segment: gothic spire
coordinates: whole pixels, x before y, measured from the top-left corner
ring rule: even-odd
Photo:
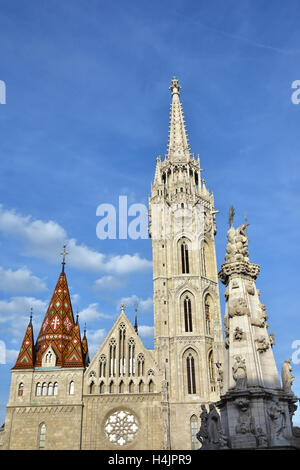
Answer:
[[[171,160],[181,160],[190,156],[190,148],[188,142],[182,106],[179,99],[180,92],[179,91],[181,88],[176,77],[174,77],[169,88],[171,91],[172,97],[172,101],[170,111],[170,117],[168,151],[168,158]]]
[[[13,369],[32,369],[34,366],[34,340],[33,336],[32,315],[32,310],[31,308],[30,320],[26,330],[22,344],[19,353],[17,360]]]
[[[64,257],[63,259],[63,268],[59,277],[50,302],[39,333],[35,347],[36,353],[36,359],[35,366],[39,367],[42,366],[42,360],[45,352],[50,347],[54,350],[56,357],[56,366],[65,367],[83,367],[83,355],[79,327],[78,322],[75,324],[70,296],[67,279],[64,270]],[[65,257],[66,253],[64,248],[63,256]]]
[[[136,303],[135,305],[135,321],[134,328],[136,333],[138,334],[138,327],[137,312],[137,307],[138,307]]]

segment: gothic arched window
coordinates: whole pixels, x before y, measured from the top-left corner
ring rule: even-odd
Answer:
[[[129,393],[133,393],[134,391],[134,382],[131,380],[129,384]]]
[[[150,393],[153,393],[154,391],[154,383],[151,379],[148,386],[148,388]]]
[[[188,394],[196,394],[196,384],[195,363],[195,359],[192,353],[190,352],[189,352],[186,358],[186,366],[187,386],[187,390]]]
[[[69,385],[69,394],[72,395],[74,394],[75,390],[75,388],[74,381],[71,381]]]
[[[55,396],[58,394],[58,384],[56,381],[54,384],[53,393]]]
[[[106,357],[103,353],[100,357],[99,370],[99,376],[101,377],[105,377],[106,371]]]
[[[112,337],[109,343],[109,376],[115,376],[116,372],[116,340],[113,338]]]
[[[187,242],[185,239],[182,239],[179,244],[180,250],[180,254],[179,252],[181,263],[181,273],[184,274],[188,274],[190,271],[189,252],[189,250]]]
[[[40,396],[41,394],[41,385],[39,381],[36,385],[36,396]]]
[[[144,355],[141,353],[139,353],[137,357],[138,369],[138,376],[143,376],[144,374]]]
[[[196,416],[197,415],[193,415],[190,420],[190,424],[191,442],[191,449],[193,450],[197,450],[199,447],[199,442],[196,436],[196,435],[198,431],[198,420]]]
[[[24,388],[24,384],[22,383],[20,383],[18,387],[18,396],[22,396],[23,394]]]
[[[38,445],[39,450],[40,449],[44,449],[45,448],[46,438],[46,427],[45,423],[42,423],[39,427]]]
[[[47,395],[47,390],[48,388],[46,383],[44,382],[42,385],[42,395],[45,396]]]
[[[119,385],[119,393],[124,393],[125,387],[124,383],[122,380]]]
[[[100,383],[99,389],[99,393],[102,394],[104,393],[105,389],[105,385],[103,381]]]
[[[212,349],[209,353],[208,357],[209,375],[209,377],[211,382],[214,382],[215,378],[214,369],[214,363],[213,352]]]
[[[211,328],[213,317],[213,301],[210,295],[208,294],[207,294],[204,300],[204,306],[205,324],[205,328],[206,334],[211,335],[212,333],[212,328]]]
[[[51,381],[48,385],[48,395],[53,395],[53,385]]]
[[[184,297],[183,304],[184,316],[184,320],[185,332],[191,332],[193,331],[192,318],[192,304],[191,299],[188,294]]]
[[[109,385],[109,393],[114,393],[115,388],[114,387],[114,383],[112,380]]]
[[[95,392],[95,384],[93,380],[89,385],[89,394],[94,394]]]

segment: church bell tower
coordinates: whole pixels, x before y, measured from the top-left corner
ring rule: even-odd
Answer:
[[[223,344],[216,256],[214,239],[216,232],[214,200],[213,195],[206,187],[205,182],[201,177],[200,159],[191,152],[187,136],[182,107],[179,96],[181,87],[174,76],[169,88],[172,96],[170,115],[169,138],[167,153],[164,158],[158,157],[149,202],[149,229],[152,240],[153,259],[154,313],[154,343],[156,360],[168,383],[170,415],[170,445],[172,449],[179,448],[186,441],[185,431],[191,433],[190,429],[182,430],[186,423],[190,423],[196,429],[198,425],[198,404],[212,402],[218,399],[222,385],[222,378],[218,371],[223,362]],[[197,440],[192,444],[192,448],[197,448]]]

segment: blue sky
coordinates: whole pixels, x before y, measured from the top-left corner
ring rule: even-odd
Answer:
[[[168,87],[174,74],[183,86],[181,95],[192,151],[199,154],[207,186],[214,193],[218,228],[216,239],[218,266],[223,263],[228,225],[228,208],[233,203],[236,213],[235,223],[240,224],[247,212],[250,259],[262,267],[257,283],[269,317],[270,330],[275,332],[276,345],[273,350],[279,370],[284,359],[291,357],[293,341],[300,340],[298,271],[300,223],[299,166],[299,148],[300,106],[291,102],[292,82],[300,78],[300,60],[299,2],[228,0],[224,1],[123,1],[81,0],[10,2],[0,0],[0,79],[6,83],[6,105],[0,105],[0,338],[6,344],[8,364],[0,364],[0,418],[3,423],[10,382],[10,370],[23,337],[31,305],[34,310],[34,327],[36,336],[60,271],[60,252],[64,241],[68,241],[69,253],[66,270],[75,310],[79,309],[81,328],[87,323],[88,337],[93,351],[99,345],[118,314],[122,298],[130,320],[134,319],[134,303],[138,303],[142,339],[148,347],[152,348],[152,257],[150,240],[99,240],[96,235],[96,209],[100,203],[117,204],[119,195],[127,195],[129,203],[147,203],[157,155],[165,155],[167,144],[170,95]],[[300,364],[293,363],[294,391],[300,395]],[[224,299],[221,294],[221,307],[224,314]]]

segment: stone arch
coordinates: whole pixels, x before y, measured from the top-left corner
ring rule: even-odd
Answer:
[[[199,357],[198,353],[193,347],[187,346],[183,352],[182,357],[182,363],[183,385],[184,395],[192,395],[199,394]]]
[[[195,297],[189,289],[184,290],[179,298],[180,311],[181,325],[181,331],[186,332],[193,332],[195,325]]]

